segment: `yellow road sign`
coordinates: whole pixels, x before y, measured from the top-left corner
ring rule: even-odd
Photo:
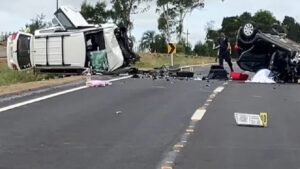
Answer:
[[[168,50],[168,54],[175,54],[176,52],[176,44],[174,43],[168,43],[168,47],[167,45]]]
[[[267,113],[265,112],[261,112],[260,115],[260,117],[262,121],[264,127],[267,127],[268,125],[268,120]]]

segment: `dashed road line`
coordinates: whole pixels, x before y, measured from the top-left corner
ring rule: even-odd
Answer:
[[[196,121],[200,121],[202,119],[206,112],[206,109],[197,109],[196,111],[191,118],[191,120]]]
[[[214,98],[225,89],[225,86],[229,83],[227,82],[221,86],[217,87],[213,92],[208,98],[203,106],[197,109],[193,115],[192,115],[190,123],[188,127],[182,135],[181,134],[180,141],[173,146],[173,149],[168,152],[165,156],[161,162],[158,167],[158,169],[174,169],[175,166],[174,166],[176,158],[178,155],[186,145],[187,144],[190,137],[195,131],[195,127],[197,123],[197,122],[201,121],[207,111],[208,106],[212,103]]]

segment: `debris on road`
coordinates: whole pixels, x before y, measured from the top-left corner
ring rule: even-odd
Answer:
[[[268,69],[263,69],[259,71],[258,71],[251,80],[245,82],[257,83],[261,83],[272,84],[277,83],[274,80],[274,74]]]
[[[238,72],[231,72],[230,74],[230,78],[235,81],[244,81],[248,80],[249,76],[249,75],[244,73]]]
[[[124,112],[120,111],[117,111],[116,114],[118,115],[120,115]]]
[[[97,80],[89,80],[91,81],[87,81],[86,84],[88,87],[103,87],[112,85],[112,83],[107,81]]]
[[[191,80],[200,81],[213,79],[216,80],[228,80],[228,74],[224,68],[220,68],[219,66],[212,66],[212,68],[209,75],[207,76],[202,76],[202,74],[196,74],[195,72],[187,71],[183,71],[181,70],[179,64],[176,68],[176,66],[169,67],[163,66],[159,68],[155,68],[152,70],[146,70],[148,71],[142,70],[138,70],[133,73],[130,73],[133,75],[132,78],[144,79],[161,80],[165,80],[169,82],[174,83],[173,81],[176,80],[184,80],[188,81]]]
[[[224,68],[224,67],[217,65],[212,65],[209,72],[208,76],[205,78],[208,79],[225,80],[228,80],[228,73]]]
[[[239,113],[234,113],[235,120],[237,125],[240,126],[245,126],[262,127],[267,127],[267,113],[266,113],[263,112],[258,115],[256,114]]]
[[[163,66],[159,68],[155,68],[152,70],[138,70],[132,73],[132,78],[147,79],[158,80],[162,80],[171,81],[175,79],[181,80],[185,80],[194,78],[194,72],[185,71],[181,71],[179,65],[177,69],[175,66],[171,67],[167,67],[163,65]]]

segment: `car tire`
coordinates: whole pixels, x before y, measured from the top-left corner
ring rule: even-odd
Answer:
[[[252,43],[255,38],[254,39],[255,35],[256,37],[257,29],[254,23],[249,22],[245,24],[244,24],[240,30],[240,41],[241,39],[242,43],[247,44]]]

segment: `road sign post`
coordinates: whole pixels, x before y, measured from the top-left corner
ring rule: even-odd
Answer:
[[[174,43],[168,43],[167,50],[168,48],[168,54],[170,55],[171,61],[171,66],[174,66],[174,55],[176,52],[176,44]]]

